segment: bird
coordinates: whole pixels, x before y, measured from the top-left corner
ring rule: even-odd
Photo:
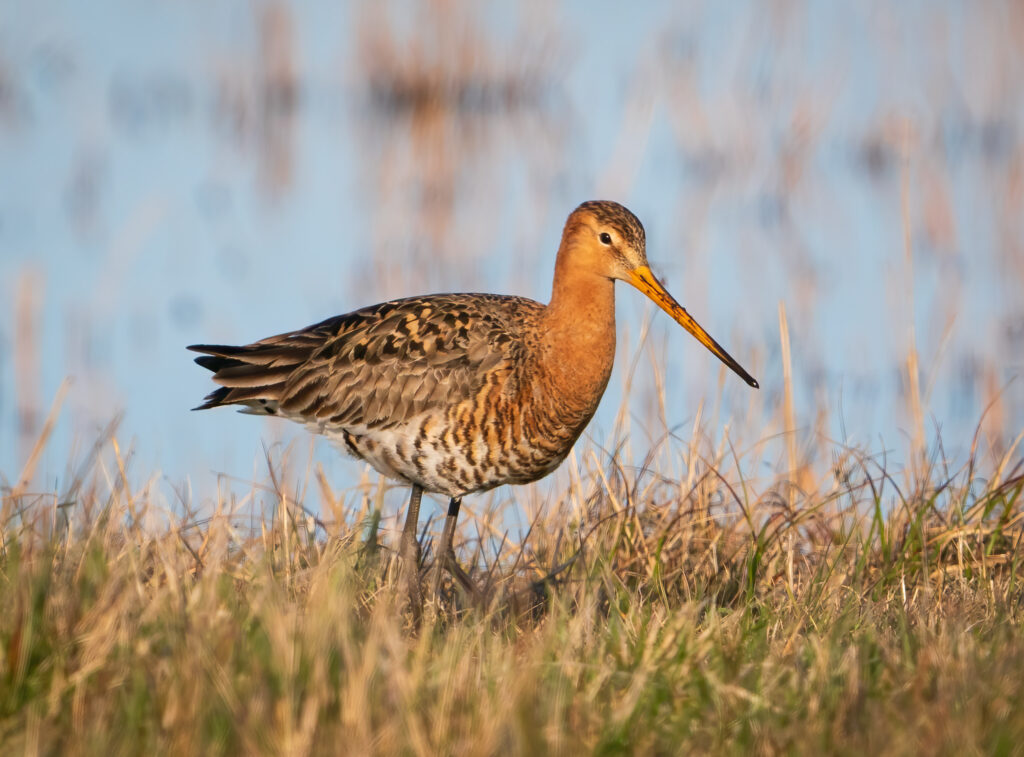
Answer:
[[[612,372],[616,340],[614,282],[623,280],[642,292],[754,389],[759,383],[716,342],[668,292],[647,263],[645,227],[629,209],[611,200],[582,202],[567,218],[556,257],[551,297],[546,305],[521,296],[471,293],[432,294],[387,301],[242,346],[192,345],[188,349],[203,354],[194,361],[211,372],[218,385],[195,410],[238,404],[242,412],[287,418],[330,440],[386,477],[412,487],[399,551],[413,608],[422,606],[417,525],[423,491],[448,496],[449,504],[432,579],[433,597],[438,598],[442,569],[468,587],[468,575],[457,565],[452,544],[463,497],[507,484],[525,484],[542,478],[558,468],[594,415]]]

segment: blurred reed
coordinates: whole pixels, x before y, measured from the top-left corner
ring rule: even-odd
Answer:
[[[424,288],[435,290],[479,286],[478,262],[495,248],[494,228],[503,220],[500,208],[508,201],[510,180],[519,181],[522,167],[532,190],[526,194],[527,207],[542,203],[553,173],[560,168],[565,141],[564,110],[557,71],[559,39],[541,16],[542,3],[518,6],[507,28],[496,27],[475,3],[437,1],[416,5],[411,28],[393,6],[378,4],[365,7],[359,14],[353,70],[362,107],[356,111],[356,130],[365,146],[362,185],[370,189],[375,234],[374,249],[363,274],[367,283],[397,295]],[[516,247],[528,249],[537,241],[516,229]],[[523,263],[508,268],[513,281],[526,282]],[[538,224],[516,223],[515,227],[532,228]],[[534,253],[526,253],[526,266]]]
[[[258,41],[254,59],[226,59],[219,66],[214,116],[216,126],[227,134],[231,142],[259,161],[258,181],[271,197],[278,197],[292,187],[295,144],[295,122],[302,105],[302,88],[298,71],[296,43],[291,10],[287,4],[271,2],[255,6],[253,12]]]
[[[17,433],[19,457],[26,459],[35,442],[39,429],[41,406],[41,399],[39,395],[40,377],[40,335],[39,324],[42,301],[42,281],[39,272],[27,268],[21,273],[15,285],[15,294],[12,310],[14,329],[13,361],[15,372],[15,395],[17,399]]]

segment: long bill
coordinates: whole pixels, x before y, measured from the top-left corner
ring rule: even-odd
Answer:
[[[629,281],[633,286],[646,295],[746,382],[750,387],[759,388],[758,382],[729,355],[688,313],[668,292],[653,274],[648,266],[644,265],[631,271]]]

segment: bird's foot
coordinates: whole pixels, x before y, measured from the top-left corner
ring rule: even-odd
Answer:
[[[432,571],[431,594],[432,601],[440,605],[441,601],[441,586],[442,572],[447,570],[455,581],[470,598],[473,603],[479,605],[481,600],[481,593],[479,588],[468,573],[459,564],[453,549],[449,548],[446,552],[442,552],[438,557]]]

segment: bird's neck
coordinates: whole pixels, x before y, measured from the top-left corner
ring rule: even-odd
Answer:
[[[570,256],[564,248],[558,255],[551,300],[545,311],[545,325],[542,350],[547,363],[547,371],[562,392],[573,396],[593,411],[607,383],[613,363],[615,348],[614,281],[580,266],[570,265]]]

